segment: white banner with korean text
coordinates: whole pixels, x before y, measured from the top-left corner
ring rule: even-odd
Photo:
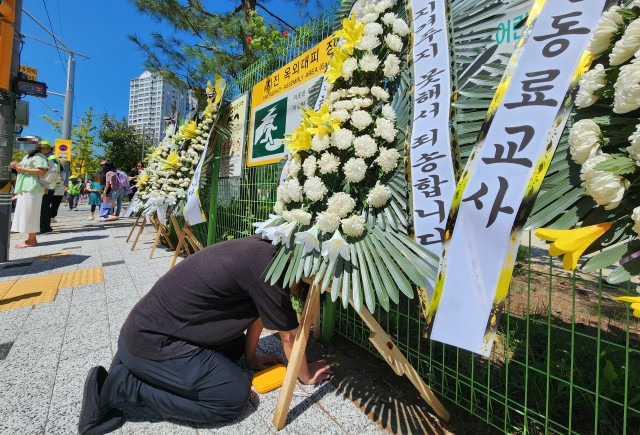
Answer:
[[[415,240],[439,257],[442,250],[447,212],[450,207],[456,183],[453,160],[450,111],[451,91],[451,60],[449,54],[449,43],[446,4],[446,0],[433,0],[425,2],[412,2],[412,8],[414,32],[413,53],[415,82],[413,131],[411,136],[410,155],[411,166],[410,179],[412,190],[414,221]],[[428,282],[427,292],[428,300],[431,300],[435,283]]]
[[[430,338],[487,356],[491,350],[499,318],[507,294],[522,230],[549,165],[572,105],[579,78],[591,59],[585,52],[590,36],[601,15],[606,0],[536,0],[531,11],[523,42],[514,55],[496,93],[478,140],[456,188],[447,224],[447,237],[444,244],[436,286],[428,317]]]

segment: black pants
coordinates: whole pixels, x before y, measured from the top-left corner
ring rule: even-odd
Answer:
[[[101,390],[101,404],[122,410],[127,414],[140,417],[173,418],[202,423],[212,423],[235,418],[243,412],[247,404],[250,388],[247,376],[241,369],[219,350],[200,348],[178,357],[163,361],[154,361],[132,355],[119,341],[117,357]]]
[[[40,232],[48,232],[52,231],[50,224],[51,215],[52,209],[52,203],[54,196],[54,191],[50,189],[49,193],[45,193],[42,197],[41,213],[40,218]]]
[[[57,216],[58,210],[64,196],[60,195],[54,195],[53,198],[51,208],[51,218],[56,218]]]

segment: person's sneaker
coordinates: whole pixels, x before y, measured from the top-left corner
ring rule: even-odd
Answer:
[[[97,220],[100,222],[104,222],[105,220],[105,218],[103,217],[99,217]]]
[[[92,217],[90,217],[86,220],[90,220],[90,221],[95,219]]]
[[[82,404],[78,426],[78,430],[81,435],[91,435],[104,434],[113,431],[124,424],[124,417],[123,412],[115,408],[100,406],[100,391],[108,375],[106,369],[101,366],[96,366],[89,370],[85,383]]]

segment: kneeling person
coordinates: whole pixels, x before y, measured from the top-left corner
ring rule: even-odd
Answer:
[[[164,275],[131,311],[121,330],[117,353],[109,373],[103,367],[93,367],[87,377],[79,426],[80,433],[103,433],[114,429],[123,423],[123,413],[141,417],[174,418],[195,422],[210,423],[236,418],[245,410],[251,385],[246,375],[233,361],[244,353],[248,367],[253,370],[261,370],[280,361],[275,354],[255,354],[262,327],[279,331],[286,356],[290,358],[298,324],[295,311],[291,304],[289,291],[278,284],[272,286],[264,282],[263,273],[278,249],[259,235],[220,243],[208,247],[187,258]],[[312,384],[329,378],[329,364],[325,361],[308,363],[304,357],[298,376],[303,383]]]

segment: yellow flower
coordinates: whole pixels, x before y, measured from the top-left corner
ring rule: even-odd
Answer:
[[[179,158],[178,153],[174,151],[167,157],[166,162],[166,168],[177,168],[179,164]]]
[[[149,175],[145,173],[138,177],[137,185],[140,186],[141,186],[148,182],[149,178]]]
[[[617,297],[613,299],[616,300],[631,303],[630,307],[633,311],[632,312],[634,316],[640,318],[640,296],[624,296],[620,297]]]
[[[329,67],[325,73],[329,83],[333,83],[342,76],[342,67],[345,60],[349,58],[349,54],[340,47],[334,48],[333,57],[329,61]]]
[[[541,228],[537,229],[535,233],[538,237],[545,240],[554,242],[549,249],[549,254],[555,256],[564,255],[563,260],[563,267],[567,270],[574,270],[577,266],[578,259],[587,248],[610,228],[612,224],[608,222],[602,223],[581,228],[569,230],[564,230]]]
[[[197,124],[195,120],[188,123],[182,125],[179,130],[179,135],[183,137],[185,139],[192,139],[196,137],[197,135],[195,131],[197,127]]]
[[[158,158],[159,158],[163,150],[161,145],[158,145],[153,152],[153,157],[157,159]]]
[[[321,106],[320,110],[316,112],[312,109],[305,110],[305,117],[312,126],[308,131],[312,134],[330,134],[334,131],[340,129],[340,123],[332,118],[326,103]]]
[[[342,22],[343,28],[335,33],[335,37],[344,39],[345,42],[340,47],[346,51],[351,56],[353,53],[354,46],[359,43],[364,32],[365,24],[356,21],[355,13],[351,15],[351,19],[345,18]]]
[[[287,147],[292,150],[293,154],[295,154],[301,151],[311,149],[311,134],[309,130],[303,121],[298,128],[294,129],[294,134],[288,135],[286,140],[288,143]]]

